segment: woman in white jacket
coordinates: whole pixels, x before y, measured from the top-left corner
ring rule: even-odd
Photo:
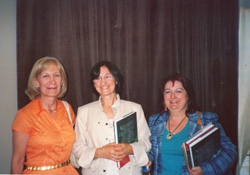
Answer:
[[[119,95],[121,88],[123,78],[118,68],[112,63],[108,61],[103,61],[96,64],[91,71],[91,79],[94,92],[99,96],[99,100],[80,107],[78,109],[77,116],[77,120],[75,128],[76,134],[76,141],[74,147],[74,154],[78,160],[78,164],[82,167],[82,175],[142,175],[141,167],[148,163],[148,159],[147,152],[150,150],[151,146],[149,139],[150,133],[141,105],[129,101],[121,100]],[[122,117],[131,112],[136,112],[137,116],[138,141],[131,144],[124,143],[114,144],[114,134],[113,121]],[[130,161],[121,168],[117,168],[117,162],[123,160],[128,154]]]

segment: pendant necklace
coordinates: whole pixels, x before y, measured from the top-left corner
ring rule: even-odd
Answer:
[[[170,128],[170,120],[168,120],[168,124],[169,132],[167,135],[167,139],[169,140],[173,138],[172,137],[175,135],[173,134],[174,132],[180,125],[184,120],[186,118],[186,114],[185,116],[177,126],[171,133]]]
[[[44,104],[43,106],[48,112],[52,113],[57,110],[57,104],[54,109],[49,109],[48,105],[47,108]]]

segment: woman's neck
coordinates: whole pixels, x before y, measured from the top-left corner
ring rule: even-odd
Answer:
[[[41,102],[43,106],[48,112],[52,112],[56,111],[57,107],[57,99],[55,98],[45,98],[41,97]]]
[[[169,120],[178,120],[176,121],[181,120],[182,120],[184,116],[185,118],[186,114],[185,111],[179,111],[177,112],[170,112],[169,118],[171,119]]]
[[[116,94],[113,95],[101,97],[101,102],[103,107],[110,107],[114,104],[117,99]]]
[[[101,98],[102,107],[105,114],[106,114],[109,119],[112,119],[114,117],[114,113],[112,107],[112,106],[115,102],[117,99],[116,95],[111,95],[113,96],[106,96]]]

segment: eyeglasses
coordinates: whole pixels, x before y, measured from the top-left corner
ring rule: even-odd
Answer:
[[[107,81],[111,81],[113,77],[113,75],[111,74],[107,75],[106,75],[102,78],[103,77],[98,77],[93,80],[94,83],[102,83],[100,82],[104,80]]]

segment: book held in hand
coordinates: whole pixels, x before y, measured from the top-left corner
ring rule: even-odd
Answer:
[[[204,162],[208,161],[221,147],[220,140],[220,133],[219,128],[218,128],[214,125],[211,122],[199,131],[192,137],[188,140],[182,144],[182,148],[186,164],[191,168],[198,166],[199,166]]]
[[[127,144],[133,143],[138,141],[137,122],[136,112],[132,112],[128,114],[119,119],[114,121],[115,144],[122,143],[129,143]],[[118,162],[118,167],[120,168],[130,161],[129,156],[126,156],[122,161]]]

